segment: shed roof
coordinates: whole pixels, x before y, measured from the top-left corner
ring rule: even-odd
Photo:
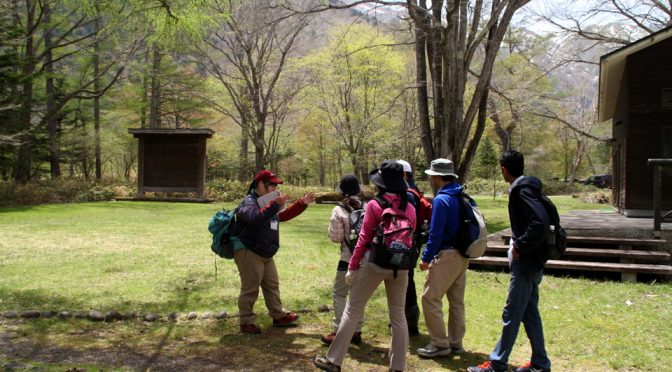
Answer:
[[[206,136],[207,138],[211,138],[215,131],[207,128],[186,128],[182,129],[166,128],[129,128],[128,132],[136,137],[143,135],[197,135]]]
[[[599,99],[598,104],[598,120],[602,122],[613,118],[622,82],[627,57],[641,50],[649,47],[672,36],[672,26],[671,26],[647,36],[621,48],[604,55],[600,59]]]

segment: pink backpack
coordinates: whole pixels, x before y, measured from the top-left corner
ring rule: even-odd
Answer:
[[[396,278],[398,270],[406,270],[411,268],[415,263],[417,254],[414,248],[414,228],[406,216],[405,210],[391,206],[387,201],[380,197],[375,198],[383,210],[379,224],[374,231],[374,237],[371,243],[369,258],[369,262],[373,263],[383,268],[394,270],[394,277]]]

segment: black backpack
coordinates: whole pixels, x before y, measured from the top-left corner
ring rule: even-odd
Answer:
[[[364,208],[353,209],[343,204],[338,204],[349,213],[349,218],[350,228],[349,237],[345,239],[345,243],[349,248],[351,252],[353,252],[358,240],[359,233],[360,233],[364,217]]]
[[[540,200],[546,210],[550,223],[548,229],[546,243],[546,260],[556,260],[562,257],[567,247],[567,234],[560,224],[560,219],[555,204],[544,194],[540,192]]]

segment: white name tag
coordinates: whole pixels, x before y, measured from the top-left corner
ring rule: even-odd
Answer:
[[[271,222],[271,229],[274,230],[278,230],[278,221],[274,221],[276,220],[272,221]]]

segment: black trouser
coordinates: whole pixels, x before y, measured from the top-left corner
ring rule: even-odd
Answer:
[[[411,336],[415,336],[419,334],[418,325],[420,313],[417,300],[417,293],[414,279],[415,263],[408,271],[408,283],[406,292],[405,305],[405,314],[407,322],[410,337]]]
[[[408,271],[408,284],[406,293],[405,308],[407,310],[418,306],[417,297],[417,293],[415,284],[414,279],[414,275],[415,267],[411,267]]]

